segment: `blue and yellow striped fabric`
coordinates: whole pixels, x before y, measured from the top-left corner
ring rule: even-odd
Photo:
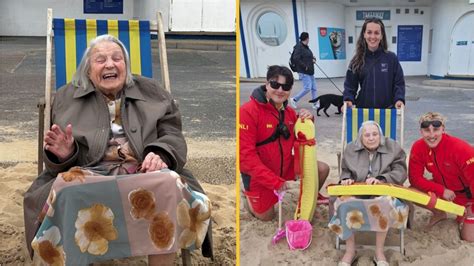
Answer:
[[[129,53],[132,73],[152,78],[152,64],[150,34],[150,26],[149,21],[127,20],[105,20],[83,19],[64,19],[54,19],[53,22],[55,51],[56,71],[56,90],[70,81],[90,41],[99,35],[108,34],[115,36],[123,42]]]
[[[371,120],[377,122],[381,127],[384,135],[396,140],[397,122],[397,109],[374,109],[352,108],[347,108],[346,117],[346,123],[347,127],[346,134],[346,142],[348,143],[356,139],[358,135],[358,131],[362,123],[365,121]]]

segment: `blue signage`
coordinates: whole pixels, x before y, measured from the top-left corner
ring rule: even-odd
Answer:
[[[423,25],[404,25],[402,26],[398,26],[398,33],[397,54],[400,61],[421,61],[422,43]]]
[[[390,20],[390,10],[357,10],[356,13],[356,20],[364,20],[368,18],[378,18],[382,20]]]
[[[123,0],[84,0],[84,13],[87,14],[97,14],[101,13],[112,14],[123,14]]]

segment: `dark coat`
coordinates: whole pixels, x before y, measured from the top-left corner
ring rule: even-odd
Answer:
[[[397,57],[393,52],[385,51],[380,47],[375,52],[367,51],[365,57],[365,64],[360,72],[354,73],[350,68],[347,70],[346,77],[344,84],[344,91],[343,95],[344,101],[350,101],[355,104],[359,108],[393,108],[395,103],[399,100],[405,103],[405,84],[403,71]]]
[[[294,46],[294,55],[296,66],[296,72],[301,73],[303,73],[309,75],[314,75],[314,67],[313,58],[314,58],[313,54],[307,45],[306,45],[301,42],[300,42]]]

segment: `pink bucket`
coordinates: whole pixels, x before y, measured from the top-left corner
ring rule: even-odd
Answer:
[[[304,220],[290,220],[285,223],[286,231],[286,235],[288,244],[291,250],[299,249],[303,250],[309,247],[311,243],[312,239],[312,226],[308,221]]]

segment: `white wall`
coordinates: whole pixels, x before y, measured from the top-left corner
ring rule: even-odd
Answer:
[[[44,0],[40,1],[34,0],[0,0],[0,36],[46,36],[47,12],[47,8],[53,8],[53,17],[86,18],[108,19],[112,17],[116,19],[133,19],[133,1],[124,1],[123,14],[83,14],[83,1],[63,0]]]
[[[347,59],[346,66],[348,65],[355,52],[357,40],[359,36],[355,36],[356,26],[362,27],[364,20],[356,20],[356,10],[390,10],[390,20],[384,20],[383,22],[386,28],[390,27],[391,34],[387,32],[388,49],[397,54],[397,43],[392,43],[392,36],[396,36],[398,41],[397,31],[399,25],[422,25],[423,29],[421,61],[417,62],[401,62],[402,67],[405,75],[426,75],[428,71],[428,56],[429,34],[430,26],[431,8],[425,6],[395,7],[384,7],[373,6],[369,7],[349,7],[345,9],[346,27],[346,39]],[[414,9],[423,10],[424,14],[414,14]],[[353,43],[349,45],[348,40],[348,36],[353,36]],[[396,14],[396,9],[398,8],[402,9],[400,14]],[[405,8],[409,8],[409,14],[405,14]]]
[[[319,55],[318,27],[345,28],[344,12],[344,8],[341,4],[321,2],[304,2],[303,16],[298,18],[303,21],[304,19],[306,27],[304,28],[300,28],[300,33],[303,31],[307,31],[310,36],[310,41],[309,46],[317,60],[317,64],[321,67],[326,74],[331,77],[340,77],[345,76],[347,67],[346,68],[347,54],[347,45],[346,48],[346,60],[320,60]],[[318,78],[324,78],[325,76],[315,64],[315,76]],[[346,30],[346,40],[347,38],[347,28]]]
[[[83,14],[83,0],[0,0],[0,36],[45,36],[46,32],[47,8],[53,8],[53,17],[85,18],[106,19],[127,19],[156,20],[156,12],[161,10],[163,18],[163,26],[166,33],[169,29],[168,25],[170,20],[170,0],[123,0],[123,14]],[[205,26],[200,30],[207,32],[235,32],[235,0],[202,0],[204,9],[200,9],[199,13],[204,15],[203,22]],[[184,18],[184,25],[190,17]],[[182,31],[188,31],[185,27]]]
[[[439,76],[443,77],[447,75],[448,71],[450,45],[451,35],[455,24],[462,15],[474,10],[474,5],[468,4],[468,0],[454,0],[450,1],[434,0],[432,7],[433,12],[432,16],[431,27],[433,30],[433,39],[432,52],[430,55],[430,60],[428,66],[428,73],[431,75]],[[474,24],[473,27],[466,30],[474,30]]]
[[[250,16],[258,10],[263,9],[267,6],[270,5],[280,10],[286,15],[285,19],[287,24],[287,37],[284,43],[278,47],[273,47],[267,46],[263,49],[278,51],[275,53],[267,52],[272,55],[272,59],[277,58],[280,65],[288,65],[289,56],[288,51],[292,51],[293,47],[296,43],[295,32],[292,4],[290,1],[282,2],[273,2],[263,1],[263,3],[256,3],[248,1],[242,1],[240,6],[242,17],[242,21],[247,49],[247,56],[249,61],[250,77],[263,77],[260,73],[264,73],[270,59],[258,57],[255,51],[255,46],[263,46],[255,35],[254,31],[256,20]],[[318,27],[329,27],[344,28],[344,7],[340,4],[320,2],[315,2],[297,1],[298,29],[300,33],[304,31],[308,32],[310,36],[310,41],[309,46],[315,56],[318,60],[318,65],[330,76],[341,76],[345,75],[346,64],[345,60],[319,60]],[[246,72],[242,44],[241,42],[240,53],[240,72],[242,77],[246,77]],[[323,73],[315,66],[315,77],[325,77]]]
[[[190,31],[231,32],[235,32],[236,24],[235,20],[236,6],[235,0],[203,0],[199,1],[193,0],[173,0],[170,9],[172,20],[169,29],[171,31]]]

